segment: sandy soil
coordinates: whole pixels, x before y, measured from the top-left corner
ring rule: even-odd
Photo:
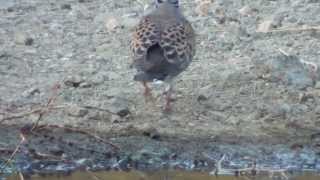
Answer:
[[[186,72],[176,79],[174,110],[170,115],[162,113],[161,87],[154,85],[154,93],[158,101],[154,104],[144,102],[140,85],[132,80],[134,70],[129,68],[130,63],[129,40],[132,29],[148,7],[149,0],[136,1],[132,0],[67,0],[63,1],[49,0],[18,0],[10,2],[1,0],[0,15],[0,116],[1,124],[22,126],[36,121],[39,117],[38,109],[47,110],[41,117],[41,124],[68,126],[114,136],[129,135],[133,132],[155,132],[166,136],[181,137],[205,137],[215,139],[232,139],[256,142],[262,139],[268,142],[310,143],[319,148],[318,138],[320,119],[320,73],[318,69],[320,44],[319,19],[320,3],[314,0],[243,0],[239,1],[225,0],[216,0],[212,2],[186,0],[181,3],[185,14],[191,22],[197,33],[197,53],[195,59]],[[6,118],[19,115],[20,118]]]

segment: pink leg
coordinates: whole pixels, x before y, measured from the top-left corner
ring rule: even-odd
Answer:
[[[168,90],[166,91],[165,102],[166,100],[164,110],[166,112],[171,112],[172,108],[171,110],[171,104],[172,98],[171,100],[172,91],[172,87],[170,86]]]
[[[143,81],[142,83],[144,87],[144,93],[145,101],[148,102],[150,98],[152,100],[153,99],[152,96],[151,89],[147,84],[147,82]]]

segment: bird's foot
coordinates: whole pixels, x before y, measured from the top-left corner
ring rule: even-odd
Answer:
[[[154,103],[155,101],[155,99],[152,94],[150,89],[146,90],[145,89],[144,95],[145,101],[146,103],[150,102]]]
[[[154,103],[155,101],[155,100],[152,94],[151,89],[147,84],[146,82],[142,82],[142,83],[144,87],[144,93],[143,93],[145,100],[146,103],[150,102],[150,101]]]
[[[164,93],[165,97],[165,105],[163,109],[163,110],[165,113],[169,113],[173,111],[172,110],[171,102],[175,100],[171,97],[172,93],[171,90],[169,91],[167,91]]]
[[[170,103],[166,103],[166,104],[163,109],[163,112],[166,113],[171,113],[172,112],[172,108]]]

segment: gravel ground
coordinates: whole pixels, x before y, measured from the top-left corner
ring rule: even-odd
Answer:
[[[161,86],[154,85],[154,93],[158,101],[154,104],[144,103],[140,84],[132,81],[134,70],[129,68],[130,63],[129,40],[132,29],[144,12],[150,8],[147,0],[66,0],[62,1],[50,0],[18,0],[12,1],[0,0],[0,119],[15,115],[23,118],[11,118],[0,123],[11,125],[18,125],[31,123],[39,119],[39,113],[27,113],[39,108],[51,110],[42,114],[40,123],[64,126],[69,126],[115,136],[120,135],[130,135],[131,130],[146,132],[150,131],[169,136],[205,137],[223,139],[233,139],[257,142],[261,140],[267,142],[311,143],[315,148],[319,148],[320,102],[320,70],[318,70],[320,50],[320,0],[230,0],[200,1],[186,0],[181,3],[185,14],[191,22],[197,33],[197,53],[195,59],[186,72],[176,79],[174,110],[170,115],[162,114]]]

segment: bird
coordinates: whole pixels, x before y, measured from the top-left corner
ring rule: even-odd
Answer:
[[[155,0],[155,7],[147,14],[142,17],[139,22],[134,28],[130,45],[130,48],[132,52],[132,62],[131,67],[134,67],[137,71],[133,79],[136,81],[141,82],[144,88],[144,93],[145,100],[152,99],[151,89],[148,85],[148,83],[156,81],[162,81],[168,84],[164,92],[166,102],[164,108],[165,111],[171,111],[171,97],[173,89],[173,82],[174,78],[187,69],[195,54],[195,32],[191,24],[182,13],[179,6],[179,0]]]

